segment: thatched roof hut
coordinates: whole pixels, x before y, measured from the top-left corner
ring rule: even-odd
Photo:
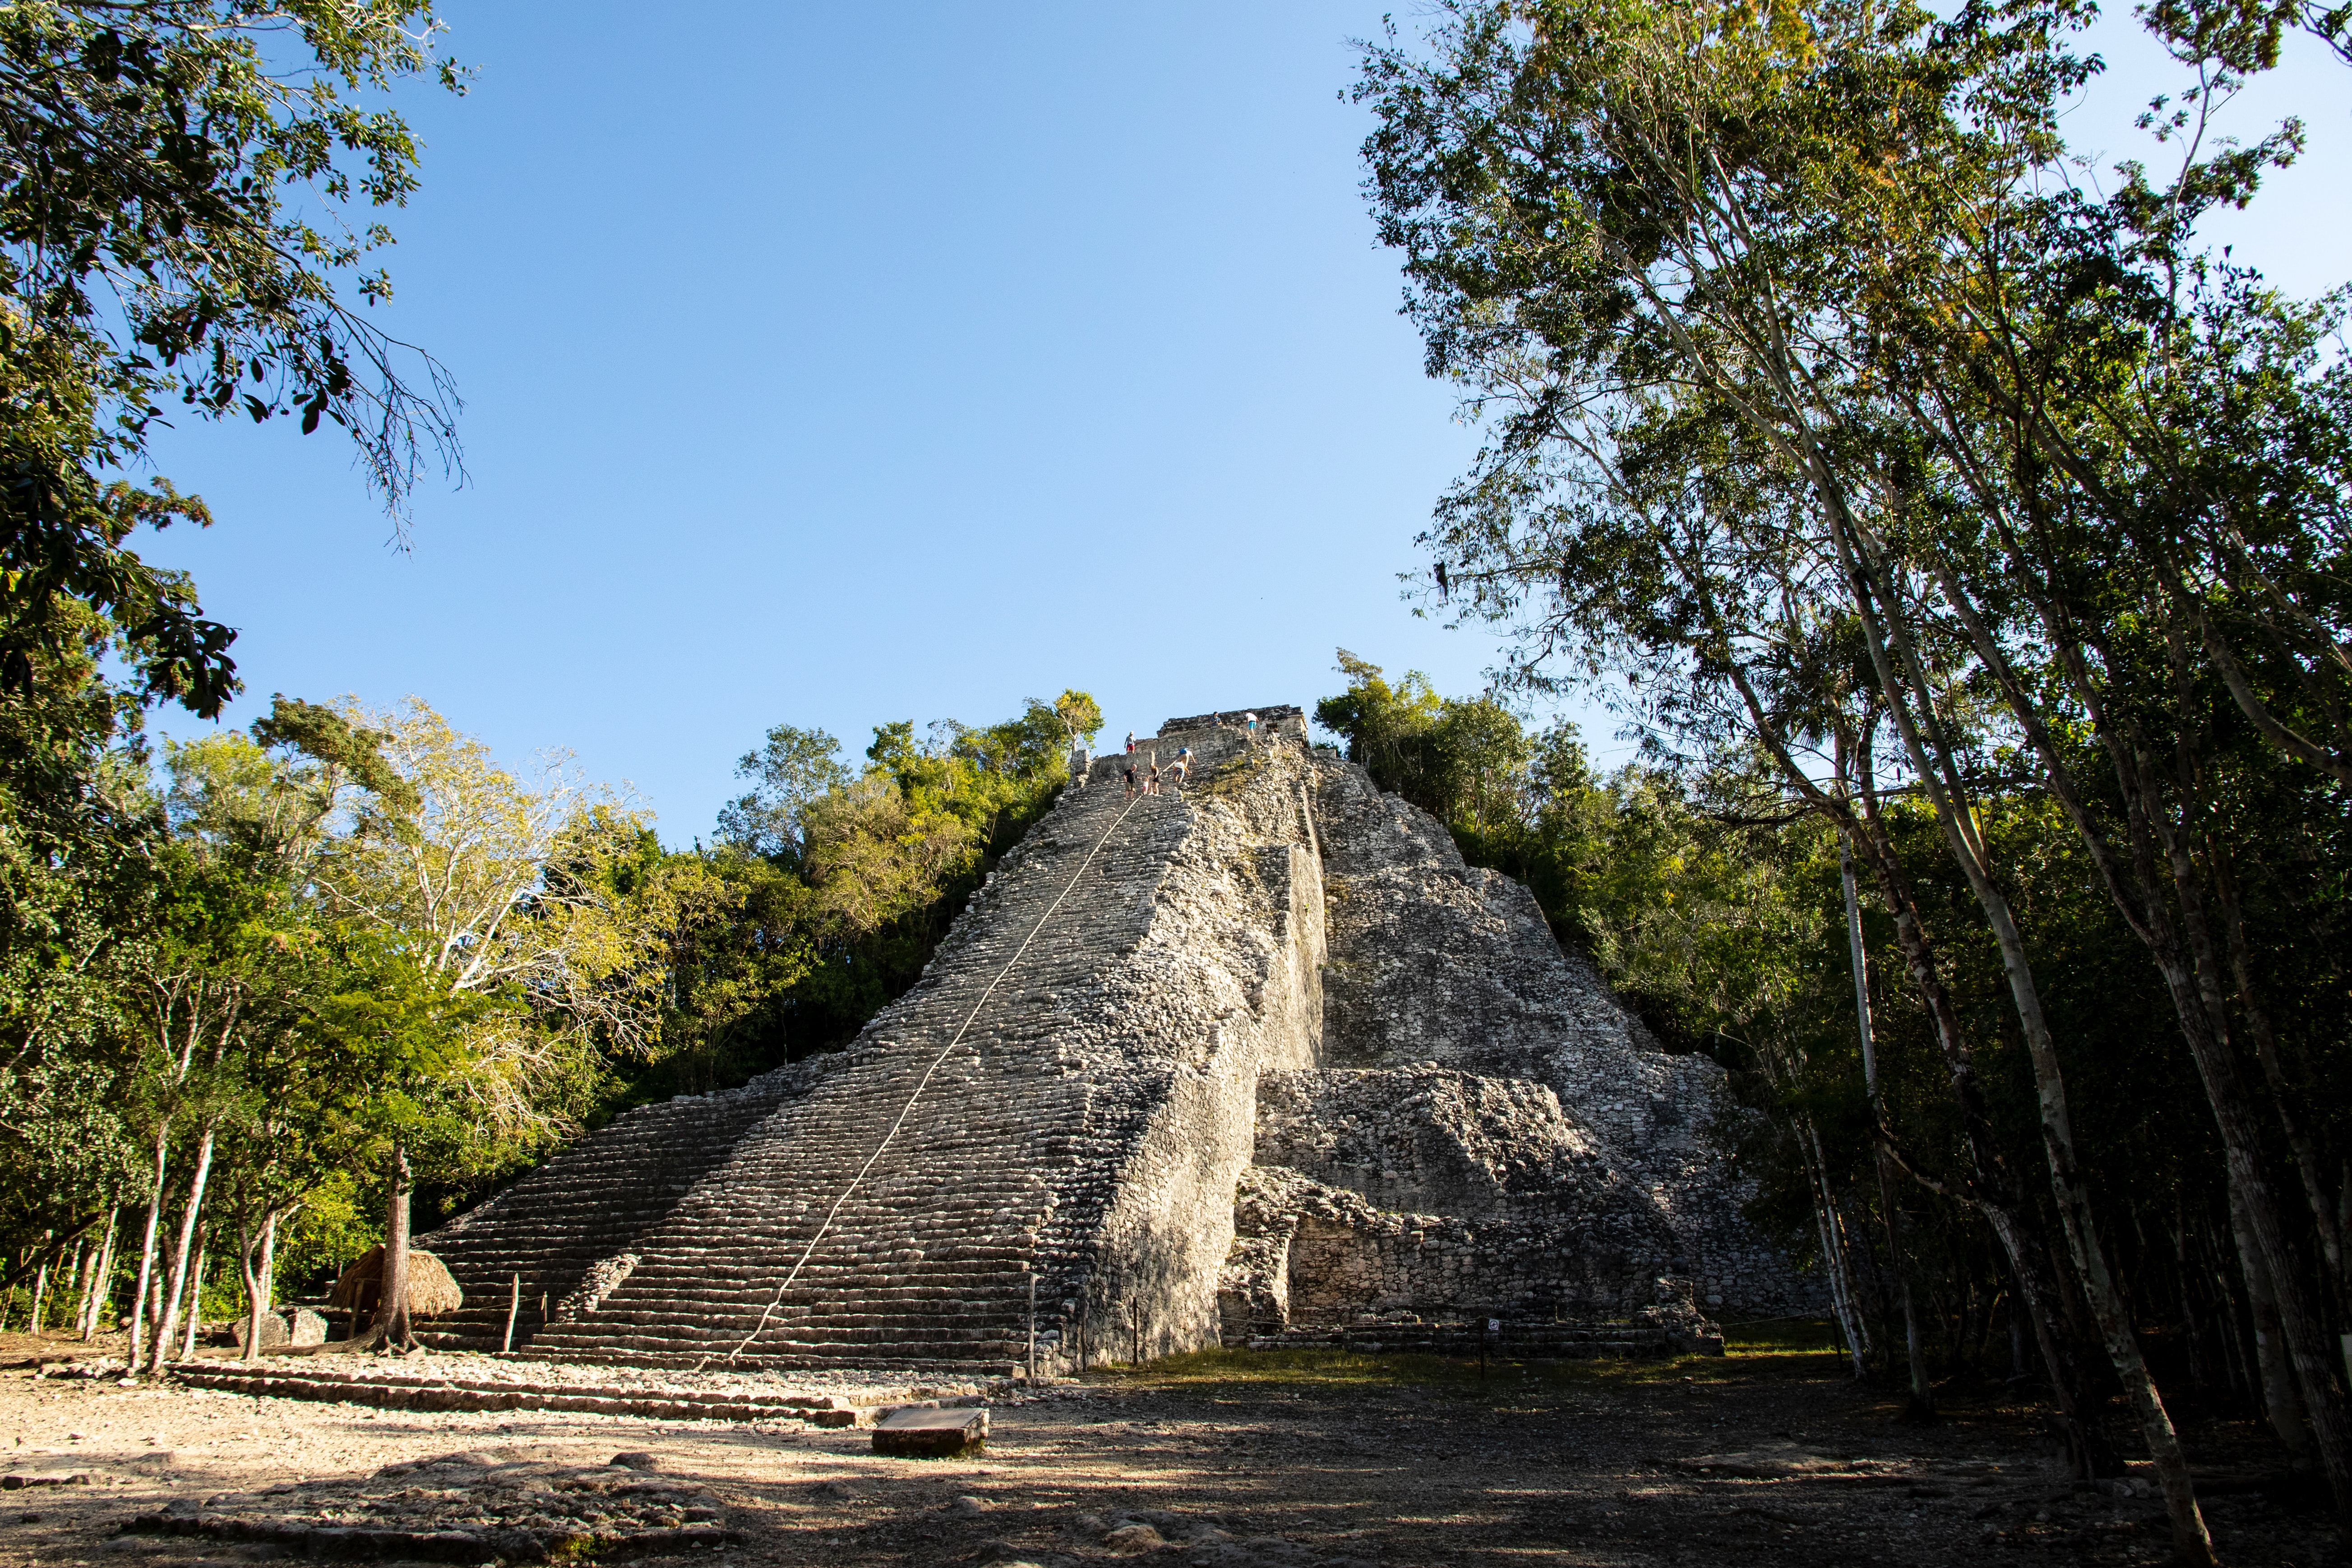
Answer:
[[[408,1252],[407,1306],[412,1318],[428,1317],[453,1311],[462,1304],[462,1291],[447,1269],[433,1254],[411,1247]],[[364,1314],[374,1312],[381,1298],[384,1248],[379,1245],[350,1265],[337,1279],[329,1298],[331,1306]]]

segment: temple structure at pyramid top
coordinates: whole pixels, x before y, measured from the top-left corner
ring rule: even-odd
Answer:
[[[1297,708],[1266,707],[1253,736],[1232,712],[1173,721],[1136,750],[1164,766],[1191,751],[1185,787],[1130,796],[1119,754],[1098,758],[977,891],[914,988],[877,1016],[852,1045],[715,1095],[685,1098],[624,1115],[428,1238],[469,1302],[428,1336],[447,1345],[498,1350],[514,1308],[513,1348],[541,1358],[687,1366],[1068,1370],[1082,1360],[1375,1329],[1404,1342],[1450,1321],[1498,1322],[1526,1342],[1704,1343],[1710,1317],[1810,1310],[1814,1292],[1744,1219],[1721,1129],[1738,1114],[1711,1061],[1664,1053],[1580,956],[1563,952],[1523,885],[1465,864],[1443,826],[1308,739]]]

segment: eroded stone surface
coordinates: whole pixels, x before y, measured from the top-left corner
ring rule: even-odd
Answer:
[[[1726,1155],[1739,1117],[1712,1061],[1664,1052],[1580,955],[1562,951],[1528,889],[1497,872],[1466,866],[1444,826],[1404,801],[1378,791],[1360,769],[1328,760],[1315,773],[1314,815],[1325,877],[1328,954],[1321,1061],[1309,1072],[1268,1074],[1261,1082],[1255,1174],[1242,1189],[1240,1237],[1223,1285],[1228,1335],[1372,1320],[1503,1320],[1510,1327],[1616,1319],[1648,1325],[1667,1343],[1699,1344],[1702,1316],[1808,1310],[1815,1294],[1739,1213],[1749,1193]],[[1286,1311],[1271,1321],[1263,1306],[1286,1298]]]
[[[405,1558],[465,1563],[626,1557],[732,1544],[741,1541],[718,1495],[703,1483],[620,1468],[511,1460],[495,1451],[467,1451],[422,1462],[386,1465],[368,1478],[291,1482],[256,1490],[176,1500],[127,1522],[130,1536],[184,1536],[288,1549],[299,1555],[334,1559]]]
[[[1524,887],[1464,864],[1443,827],[1330,753],[1309,751],[1297,710],[1268,708],[1259,740],[1194,719],[1138,745],[1144,762],[1192,751],[1193,782],[1184,792],[1130,798],[1118,786],[1124,756],[1098,758],[1088,788],[1069,790],[977,893],[917,985],[843,1050],[730,1091],[627,1115],[427,1241],[465,1287],[467,1308],[439,1330],[443,1344],[498,1349],[512,1314],[516,1346],[539,1358],[685,1368],[923,1367],[982,1376],[1039,1370],[1366,1321],[1622,1321],[1689,1336],[1706,1313],[1806,1305],[1783,1260],[1741,1221],[1717,1127],[1731,1113],[1717,1068],[1660,1051],[1582,960],[1562,953]]]

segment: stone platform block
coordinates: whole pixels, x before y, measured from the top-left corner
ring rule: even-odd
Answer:
[[[877,1454],[914,1458],[953,1458],[980,1452],[984,1449],[989,1426],[988,1411],[982,1407],[959,1408],[906,1408],[892,1412],[876,1425],[872,1447]]]

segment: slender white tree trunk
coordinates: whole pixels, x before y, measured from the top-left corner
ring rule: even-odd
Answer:
[[[247,1298],[247,1331],[243,1359],[249,1363],[259,1361],[261,1351],[261,1323],[270,1310],[274,1286],[274,1239],[279,1215],[273,1210],[266,1215],[258,1237],[247,1234],[241,1237],[240,1260]]]
[[[79,1338],[89,1289],[103,1239],[87,1239],[79,1248],[68,1288],[72,1304],[70,1321],[67,1326]]]
[[[40,1331],[42,1316],[53,1264],[46,1260],[37,1270],[32,1291],[30,1308],[26,1327],[28,1332],[37,1334]]]
[[[1900,1248],[1900,1232],[1888,1154],[1884,1145],[1874,1139],[1874,1153],[1885,1225],[1890,1267],[1896,1281],[1904,1317],[1910,1386],[1908,1415],[1912,1420],[1932,1420],[1934,1414],[1933,1392],[1926,1368],[1918,1313]],[[1878,1089],[1865,944],[1861,922],[1855,875],[1849,844],[1842,835],[1839,842],[1843,900],[1848,929],[1851,965],[1866,1090],[1874,1123],[1883,1124],[1883,1106]]]
[[[158,1131],[155,1142],[153,1178],[144,1219],[140,1266],[136,1276],[125,1355],[129,1371],[135,1374],[142,1369],[144,1337],[154,1276],[159,1228],[164,1196],[168,1151],[168,1130]]]
[[[191,1263],[191,1254],[199,1221],[214,1148],[215,1129],[208,1125],[201,1137],[172,1263],[169,1286],[154,1335],[148,1364],[159,1371],[170,1350]]]
[[[180,1358],[186,1360],[194,1358],[202,1321],[202,1291],[207,1259],[207,1226],[200,1224],[197,1234],[186,1309],[185,1334]]]
[[[100,1331],[111,1290],[120,1210],[119,1205],[110,1211],[108,1226],[99,1255],[85,1289],[79,1322],[79,1338],[87,1343]]]

